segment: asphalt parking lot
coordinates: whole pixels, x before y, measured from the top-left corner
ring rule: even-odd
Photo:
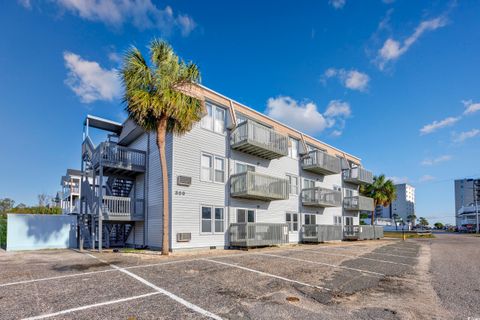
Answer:
[[[169,257],[154,254],[78,252],[69,250],[14,253],[0,253],[0,319],[221,319],[282,319],[303,318],[326,319],[371,319],[375,318],[388,319],[406,318],[413,311],[393,305],[396,299],[416,299],[410,295],[406,296],[410,286],[417,285],[423,280],[417,276],[422,245],[414,241],[378,240],[368,241],[258,249],[246,251],[224,250],[173,255]]]

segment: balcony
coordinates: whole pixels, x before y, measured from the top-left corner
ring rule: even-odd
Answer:
[[[345,182],[347,182],[360,185],[363,184],[372,184],[373,182],[373,173],[361,167],[357,167],[344,171],[343,176]]]
[[[321,225],[313,224],[311,225],[302,225],[302,242],[309,243],[320,243],[330,241],[337,241],[343,239],[342,230],[342,225]]]
[[[116,143],[108,142],[102,142],[94,151],[92,157],[92,164],[94,168],[98,168],[100,165],[103,166],[105,171],[111,171],[114,173],[118,173],[122,171],[139,172],[145,172],[146,164],[146,152],[117,145]]]
[[[361,196],[354,196],[350,197],[345,197],[343,203],[344,208],[345,210],[358,211],[374,211],[374,202],[372,198]]]
[[[334,156],[328,154],[322,151],[315,150],[317,151],[312,151],[307,154],[302,160],[302,168],[308,171],[320,174],[325,175],[337,174],[341,172],[341,164],[340,159]]]
[[[277,200],[283,200],[288,199],[289,195],[288,190],[288,180],[250,171],[249,171],[243,173],[237,174],[231,176],[231,196],[241,198],[262,200],[266,201]]]
[[[231,134],[231,148],[240,151],[270,160],[280,158],[288,155],[288,136],[278,133],[272,129],[250,120],[247,120],[236,127]]]
[[[302,189],[301,196],[302,204],[305,206],[330,207],[341,207],[341,191],[337,191],[324,188],[320,187],[316,187],[314,188],[310,188]]]
[[[129,197],[107,196],[103,196],[103,220],[120,221],[140,221],[144,220],[144,199],[132,199]]]
[[[231,223],[229,229],[229,245],[233,247],[250,247],[269,246],[287,244],[289,241],[288,225],[281,223]]]

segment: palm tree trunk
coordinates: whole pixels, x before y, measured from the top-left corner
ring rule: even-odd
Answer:
[[[163,227],[162,250],[162,254],[169,255],[170,246],[169,239],[169,227],[170,225],[169,220],[170,216],[169,209],[169,192],[168,169],[166,157],[165,144],[167,124],[167,120],[168,120],[166,116],[162,116],[159,121],[157,128],[156,135],[156,139],[157,145],[159,152],[160,163],[162,174],[163,198]]]

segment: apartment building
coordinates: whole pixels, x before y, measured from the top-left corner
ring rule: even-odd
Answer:
[[[389,206],[385,207],[377,207],[376,213],[381,213],[381,217],[393,219],[396,215],[400,218],[405,222],[408,220],[408,216],[415,215],[415,188],[407,183],[401,184],[396,184],[397,198]]]
[[[58,200],[58,204],[62,209],[63,214],[71,214],[79,212],[79,208],[81,189],[81,182],[82,172],[79,170],[71,169],[67,169],[66,174],[62,176],[60,181],[61,189],[57,196]]]
[[[373,199],[359,195],[359,185],[372,182],[372,173],[363,168],[359,158],[309,136],[203,86],[195,88],[206,101],[206,115],[184,136],[168,135],[166,149],[170,190],[170,246],[171,250],[294,243],[310,238],[323,239],[319,234],[319,226],[326,226],[329,240],[343,240],[343,231],[359,224],[359,211],[373,211]],[[120,123],[88,115],[84,123],[84,141],[82,145],[82,169],[86,178],[82,181],[81,212],[83,238],[93,246],[111,244],[109,236],[122,237],[125,245],[155,248],[162,247],[162,176],[154,132],[145,132],[130,120]],[[106,140],[95,145],[89,133],[93,129],[105,131]]]
[[[456,226],[472,229],[477,229],[477,212],[480,208],[477,210],[476,205],[480,206],[480,179],[459,179],[454,181],[455,205],[455,214]]]

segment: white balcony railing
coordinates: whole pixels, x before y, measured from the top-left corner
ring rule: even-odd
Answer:
[[[285,179],[250,171],[248,171],[243,173],[237,174],[231,176],[231,196],[235,197],[264,200],[283,200],[288,199],[289,195],[288,188],[288,181]]]
[[[344,171],[343,174],[344,181],[356,184],[369,184],[373,183],[373,173],[361,167],[358,167],[350,169]]]
[[[310,152],[302,158],[302,168],[305,170],[325,175],[336,174],[341,173],[341,163],[340,159],[334,156],[328,154],[322,151],[315,150]]]
[[[275,131],[275,130],[255,122],[251,120],[247,120],[237,126],[231,133],[231,148],[237,150],[268,159],[275,159],[288,155],[288,137]]]
[[[351,197],[345,197],[343,201],[344,208],[345,210],[362,211],[373,211],[374,209],[374,202],[372,198],[361,196],[353,196]]]
[[[341,191],[338,191],[320,187],[310,188],[302,189],[301,196],[302,204],[306,206],[333,207],[341,207]]]

